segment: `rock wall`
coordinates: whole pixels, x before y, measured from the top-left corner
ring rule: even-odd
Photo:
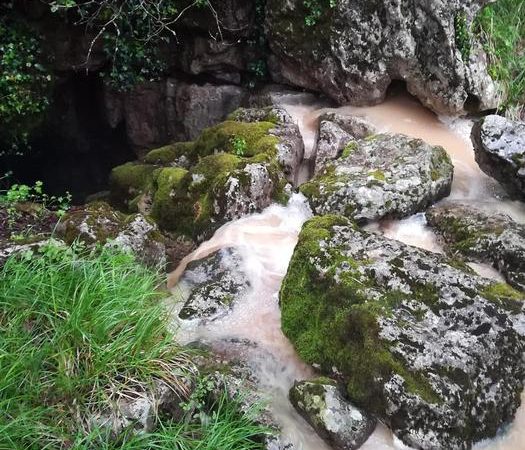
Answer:
[[[303,0],[268,0],[266,25],[269,44],[273,54],[269,62],[274,80],[323,92],[340,103],[350,103],[360,105],[379,103],[383,100],[392,80],[406,80],[408,90],[415,95],[428,107],[436,112],[457,114],[495,107],[495,89],[486,71],[485,56],[470,30],[475,14],[490,0],[394,0],[387,2],[380,0],[339,0],[335,2],[317,2],[321,11],[315,24],[306,25],[308,11]]]

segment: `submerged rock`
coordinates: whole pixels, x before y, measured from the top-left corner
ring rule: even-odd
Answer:
[[[376,220],[385,217],[404,217],[423,210],[434,202],[449,194],[452,181],[453,167],[449,157],[442,147],[429,145],[421,140],[401,135],[381,134],[350,142],[343,150],[340,157],[329,164],[309,182],[301,186],[300,190],[309,200],[315,214],[335,213],[344,215],[361,222]]]
[[[193,261],[189,263],[180,282],[191,292],[179,314],[181,319],[198,319],[202,321],[213,321],[227,314],[233,306],[235,300],[244,294],[250,286],[248,280],[242,269],[242,261],[240,256],[234,248],[219,250],[205,259]]]
[[[269,67],[274,81],[323,92],[341,104],[351,103],[363,105],[382,102],[393,79],[406,81],[408,91],[417,96],[423,104],[437,112],[453,114],[488,109],[496,106],[496,94],[492,80],[488,74],[485,55],[471,30],[474,17],[489,0],[436,0],[430,3],[413,0],[394,0],[387,2],[380,0],[350,0],[309,2],[301,0],[268,0],[266,7],[266,24],[268,41],[272,54],[269,59]]]
[[[459,203],[444,203],[430,208],[426,214],[428,223],[441,233],[449,245],[450,250],[465,257],[493,265],[503,274],[508,283],[517,288],[525,291],[525,225],[516,223],[508,216],[501,214],[487,213],[475,207]]]
[[[324,113],[319,118],[319,124],[315,152],[315,174],[319,173],[330,161],[340,157],[345,147],[352,141],[363,139],[376,133],[376,128],[365,119],[355,116],[343,116],[336,113]]]
[[[482,119],[474,125],[471,136],[474,146],[476,161],[484,172],[498,180],[511,195],[525,199],[525,123],[512,121],[501,116],[491,115]]]
[[[376,414],[390,426],[397,436],[410,446],[426,449],[467,449],[477,440],[494,435],[499,427],[512,419],[519,405],[525,370],[523,352],[525,348],[524,295],[506,285],[478,276],[466,266],[439,255],[370,233],[358,228],[345,218],[338,216],[324,216],[311,219],[304,226],[280,292],[282,329],[305,361],[317,365],[324,373],[333,374],[345,384],[349,399],[370,413]]]
[[[226,121],[206,130],[193,142],[178,143],[151,151],[141,162],[130,163],[114,168],[110,177],[111,199],[114,204],[131,212],[138,210],[152,217],[162,229],[185,235],[199,241],[210,235],[214,230],[227,221],[262,210],[274,201],[284,201],[287,197],[286,184],[294,181],[304,150],[302,141],[298,128],[284,110],[273,108],[248,110],[238,110]]]
[[[353,450],[359,448],[368,438],[374,430],[377,421],[350,403],[341,394],[335,382],[324,378],[313,380],[296,382],[290,391],[289,397],[291,402],[298,411],[318,433],[324,439],[329,443],[334,450]]]

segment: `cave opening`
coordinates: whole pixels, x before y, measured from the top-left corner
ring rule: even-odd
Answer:
[[[78,72],[57,83],[53,93],[51,104],[42,123],[35,129],[30,140],[30,150],[22,156],[3,157],[2,166],[3,172],[11,171],[15,182],[32,185],[38,180],[43,182],[46,193],[53,195],[60,195],[67,191],[71,193],[75,204],[83,203],[87,196],[107,189],[109,175],[112,167],[137,158],[127,140],[124,123],[112,128],[105,117],[103,82],[98,73]]]

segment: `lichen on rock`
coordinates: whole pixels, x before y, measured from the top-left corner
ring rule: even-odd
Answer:
[[[405,443],[416,448],[467,449],[475,441],[494,435],[501,425],[511,420],[520,402],[519,396],[525,373],[525,364],[522,357],[525,346],[524,309],[523,295],[509,286],[478,276],[440,255],[412,247],[362,230],[345,218],[338,216],[319,216],[308,221],[304,226],[280,292],[283,330],[304,360],[344,382],[349,400],[384,420]]]
[[[385,217],[401,218],[423,210],[434,202],[449,194],[452,181],[453,167],[449,157],[442,147],[430,145],[421,140],[402,135],[378,134],[348,143],[338,158],[328,163],[325,168],[307,183],[301,186],[300,190],[309,200],[315,214],[340,214],[361,222],[376,220]]]
[[[426,213],[428,223],[436,229],[444,238],[451,253],[460,255],[468,259],[491,264],[501,272],[509,284],[518,289],[525,291],[525,226],[514,221],[508,216],[501,214],[489,213],[470,205],[454,202],[448,202],[433,206]]]
[[[376,420],[346,400],[340,391],[335,381],[325,378],[295,382],[289,393],[289,397],[291,402],[297,410],[317,432],[324,439],[329,443],[334,450],[354,450],[360,447],[368,438],[374,430],[376,424]]]

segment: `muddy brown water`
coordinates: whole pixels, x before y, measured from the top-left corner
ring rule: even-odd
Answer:
[[[223,352],[228,340],[249,341],[254,345],[237,346],[233,356],[242,358],[252,367],[260,382],[260,387],[283,430],[284,436],[300,450],[329,450],[329,448],[294,410],[287,398],[287,394],[294,381],[314,376],[313,369],[300,360],[293,347],[281,331],[278,292],[294,249],[301,226],[312,214],[303,196],[295,194],[287,206],[272,205],[263,212],[228,223],[219,229],[212,238],[183,260],[180,266],[169,275],[168,282],[173,291],[174,318],[178,339],[184,343],[200,340]],[[305,142],[305,158],[312,158],[319,115],[326,111],[365,117],[377,126],[380,131],[401,133],[420,138],[432,144],[443,146],[451,156],[455,169],[451,196],[443,201],[463,200],[492,212],[503,212],[525,224],[525,204],[506,199],[498,184],[483,173],[476,164],[469,136],[472,122],[468,120],[438,117],[420,105],[417,101],[405,94],[391,97],[381,105],[370,107],[356,107],[326,108],[323,104],[295,105],[284,105],[299,125]],[[243,270],[247,275],[251,286],[246,295],[237,300],[230,314],[204,326],[195,321],[180,321],[176,319],[177,308],[190,291],[187,285],[179,280],[189,261],[200,259],[220,249],[235,246],[242,256]],[[439,253],[443,252],[439,239],[426,224],[424,214],[417,214],[406,219],[384,221],[369,225],[369,229],[405,243]],[[525,450],[525,393],[522,397],[524,405],[519,409],[514,422],[503,428],[496,438],[477,443],[475,450]],[[365,450],[384,450],[407,449],[384,425],[379,424],[373,434],[361,448]],[[490,266],[472,263],[472,267],[482,276],[501,279],[500,274]]]

